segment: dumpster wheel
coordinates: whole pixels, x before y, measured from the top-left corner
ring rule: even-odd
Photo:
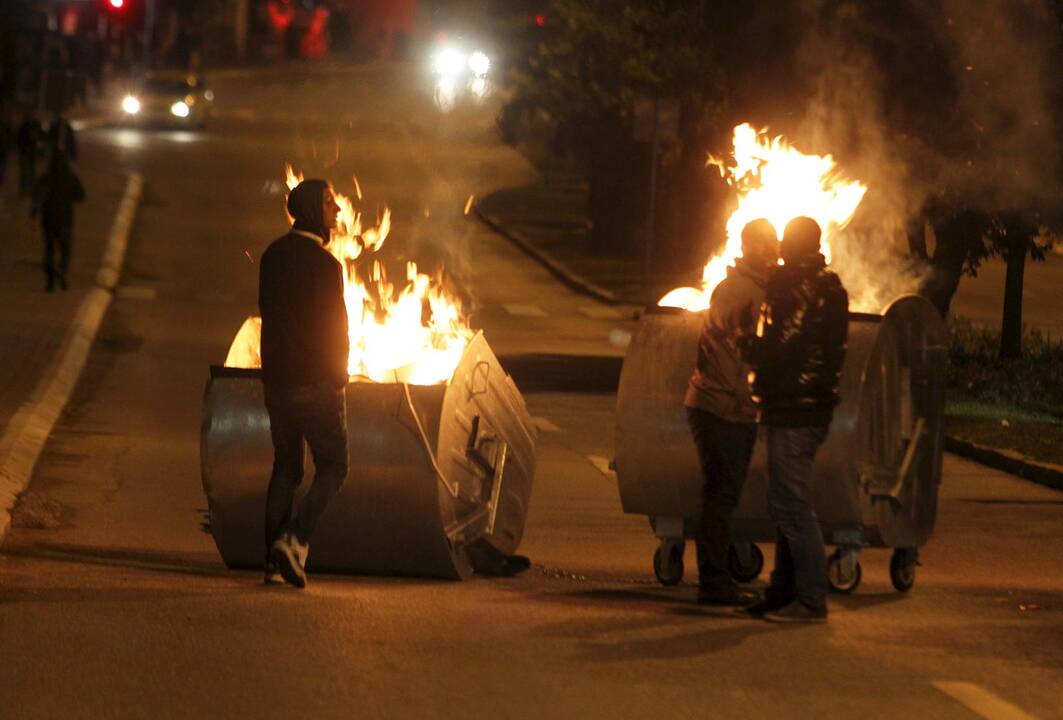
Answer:
[[[890,576],[893,586],[900,592],[906,592],[914,586],[918,559],[917,550],[913,548],[896,548],[893,552],[890,562]]]
[[[755,543],[738,541],[731,544],[728,551],[728,568],[735,581],[742,582],[750,582],[756,579],[762,571],[764,566],[764,554]]]
[[[677,585],[682,579],[684,572],[683,556],[684,552],[684,542],[680,540],[668,539],[661,539],[660,544],[653,554],[653,567],[656,578],[662,585],[669,586]]]
[[[862,570],[859,560],[854,551],[848,550],[843,551],[838,549],[828,559],[828,580],[831,591],[841,594],[848,594],[853,592],[860,584],[862,577]]]

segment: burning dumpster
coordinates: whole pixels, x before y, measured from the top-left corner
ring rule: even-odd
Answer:
[[[474,572],[493,573],[517,548],[522,537],[535,468],[535,433],[522,397],[482,336],[468,328],[459,302],[440,277],[428,277],[408,262],[405,286],[389,282],[383,265],[371,256],[389,235],[390,215],[386,209],[376,226],[364,229],[353,201],[337,192],[338,225],[327,248],[343,266],[350,347],[346,393],[350,468],[347,480],[316,527],[308,562],[314,570],[464,579]],[[260,373],[261,320],[251,316],[234,337],[224,366],[212,366],[203,401],[201,425],[201,473],[210,513],[210,530],[227,567],[260,568],[264,559],[264,512],[274,454]],[[302,179],[288,168],[288,184],[291,188]],[[314,471],[308,466],[301,491],[305,492]]]
[[[348,426],[351,463],[349,477],[317,527],[309,561],[315,570],[462,579],[513,553],[521,541],[534,475],[534,434],[522,396],[479,333],[467,347],[449,383],[417,386],[401,383],[352,382],[347,386]],[[263,514],[273,453],[259,370],[212,366],[203,404],[201,447],[202,479],[209,504],[211,532],[225,563],[232,568],[259,568],[263,560]],[[313,469],[308,467],[302,490],[308,485]]]
[[[841,400],[827,438],[814,460],[815,504],[827,544],[838,547],[828,562],[832,589],[851,592],[860,582],[859,548],[867,546],[894,548],[890,574],[896,588],[905,592],[913,583],[918,549],[934,530],[943,438],[942,417],[947,340],[943,320],[926,299],[905,294],[884,308],[883,298],[897,296],[887,265],[880,263],[871,268],[836,268],[850,294],[850,307],[871,311],[850,313],[848,349],[840,383]],[[846,178],[830,156],[805,155],[786,142],[744,124],[735,128],[733,158],[709,159],[736,193],[738,206],[727,220],[727,242],[722,252],[704,265],[700,287],[674,289],[643,316],[630,344],[623,366],[618,394],[615,464],[623,510],[648,516],[660,543],[653,561],[659,581],[671,585],[682,578],[684,538],[693,537],[700,511],[700,479],[695,447],[684,415],[683,395],[695,364],[703,311],[732,261],[741,254],[741,229],[751,220],[767,217],[777,229],[799,214],[814,218],[823,230],[821,250],[829,262],[833,254],[849,259],[860,245],[843,234],[868,189],[860,182]],[[756,578],[763,566],[763,556],[753,543],[775,541],[775,530],[767,509],[767,458],[763,433],[757,442],[742,499],[734,517],[731,571],[740,581]],[[881,233],[865,244],[885,245]]]
[[[851,313],[849,325],[849,344],[840,384],[841,398],[828,435],[814,462],[815,505],[827,543],[838,547],[829,564],[832,588],[852,591],[860,582],[858,551],[862,546],[895,548],[890,574],[895,586],[904,592],[914,583],[915,550],[926,542],[934,527],[943,441],[944,372],[947,359],[947,339],[943,322],[929,301],[910,295],[893,302],[883,315]],[[684,415],[683,396],[694,366],[702,315],[672,308],[655,308],[639,322],[623,365],[617,401],[616,470],[623,511],[647,515],[661,543],[654,560],[658,578],[668,585],[681,579],[684,538],[694,537],[700,511],[700,476],[696,452]],[[763,429],[758,439],[742,499],[734,517],[733,537],[746,543],[775,541],[775,529],[767,510],[767,460]],[[732,571],[748,580],[757,575],[764,561],[754,546],[738,543],[732,556]]]

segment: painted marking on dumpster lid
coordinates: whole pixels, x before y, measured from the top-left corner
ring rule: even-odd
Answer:
[[[534,426],[539,430],[545,432],[560,432],[561,428],[547,418],[539,416],[533,416],[531,419]]]
[[[616,482],[617,480],[616,472],[610,467],[610,460],[604,456],[588,455],[587,458],[594,467],[604,476],[612,482]]]
[[[142,300],[153,300],[157,299],[157,293],[156,289],[152,287],[136,286],[123,286],[118,287],[115,291],[116,297],[121,299]]]
[[[989,720],[1037,720],[1036,716],[1029,714],[1017,706],[974,683],[955,681],[934,681],[933,686],[977,714]]]
[[[503,304],[503,308],[511,315],[522,317],[545,317],[548,315],[542,309],[535,305],[519,304]]]

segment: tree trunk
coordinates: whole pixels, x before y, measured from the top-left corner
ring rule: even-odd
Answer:
[[[1011,227],[1008,235],[1006,261],[1006,275],[999,355],[1001,359],[1019,358],[1022,354],[1022,309],[1024,272],[1027,253],[1031,238],[1027,232]]]

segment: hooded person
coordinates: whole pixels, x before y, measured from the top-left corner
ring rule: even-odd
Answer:
[[[756,412],[748,382],[750,367],[741,356],[739,348],[754,334],[768,276],[777,263],[778,241],[776,230],[767,219],[757,219],[742,229],[742,255],[728,270],[727,275],[714,290],[704,320],[699,341],[696,364],[684,401],[688,422],[697,449],[702,479],[702,511],[696,545],[699,581],[697,600],[698,604],[742,606],[757,600],[753,594],[739,587],[730,575],[728,564],[731,518],[740,498],[757,434]]]
[[[265,582],[274,582],[278,573],[287,583],[303,588],[307,582],[305,569],[311,536],[330,499],[340,489],[347,475],[348,463],[345,392],[349,346],[342,266],[326,248],[339,211],[330,184],[321,180],[305,180],[288,195],[287,208],[293,222],[289,232],[269,245],[260,260],[259,305],[262,322],[261,355],[265,400],[270,419],[274,458],[265,508]],[[309,446],[316,469],[314,481],[297,511],[293,511],[295,490],[302,481],[305,445]]]
[[[52,292],[57,284],[62,291],[68,289],[68,273],[71,256],[74,219],[74,205],[85,200],[85,191],[81,181],[63,155],[55,155],[50,158],[47,170],[34,184],[30,212],[31,217],[39,216],[41,225],[44,249],[43,258],[43,268],[46,280],[45,291]]]
[[[787,224],[780,247],[784,265],[773,272],[768,282],[760,320],[761,331],[752,345],[753,395],[759,409],[759,422],[766,427],[769,485],[768,506],[777,527],[774,568],[763,601],[746,609],[749,614],[777,622],[826,622],[828,581],[823,535],[813,504],[814,493],[812,468],[815,456],[826,437],[839,396],[840,376],[846,352],[848,325],[848,296],[838,276],[829,269],[820,250],[821,228],[812,218],[798,217]]]

